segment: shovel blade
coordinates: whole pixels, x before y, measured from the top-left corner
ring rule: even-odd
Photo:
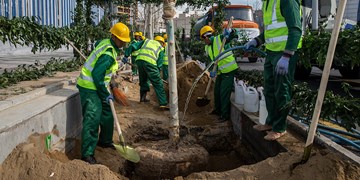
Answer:
[[[196,105],[199,107],[203,107],[209,104],[210,103],[210,99],[209,99],[206,97],[198,97],[196,101]]]
[[[309,160],[311,153],[311,149],[312,151],[313,144],[311,144],[307,146],[304,149],[304,153],[301,160],[298,162],[292,164],[291,166],[291,170],[293,170],[298,166],[302,164],[304,164]]]
[[[127,146],[118,145],[114,144],[114,145],[116,149],[120,154],[123,157],[127,160],[128,160],[132,162],[136,163],[140,161],[140,157],[137,151],[131,147]]]

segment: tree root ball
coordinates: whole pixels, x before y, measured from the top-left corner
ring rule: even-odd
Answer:
[[[139,163],[135,164],[134,173],[142,177],[151,177],[168,178],[172,178],[178,176],[185,176],[190,174],[190,173],[202,170],[206,167],[208,160],[209,154],[206,149],[199,145],[181,142],[176,146],[171,145],[171,141],[166,140],[161,141],[153,142],[149,144],[136,147],[136,149],[139,153],[141,159]]]

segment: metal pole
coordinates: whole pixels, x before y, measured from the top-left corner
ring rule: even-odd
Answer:
[[[302,20],[303,18],[302,23],[302,35],[304,35],[306,31],[307,25],[307,10],[305,6],[302,6]]]
[[[318,0],[312,0],[312,30],[318,30],[318,19],[319,17],[318,2],[319,4]]]
[[[180,138],[179,133],[179,127],[178,106],[178,102],[177,79],[176,65],[175,48],[175,42],[174,27],[173,18],[175,14],[167,13],[165,11],[169,11],[169,9],[172,9],[174,13],[175,11],[175,6],[176,0],[164,0],[164,14],[163,17],[165,21],[166,27],[166,31],[168,35],[168,49],[169,71],[169,79],[170,113],[171,117],[170,124],[170,132],[169,136],[172,141],[176,143],[179,142]]]

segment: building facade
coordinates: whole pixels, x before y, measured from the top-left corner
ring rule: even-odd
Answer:
[[[51,25],[57,27],[69,26],[72,22],[72,15],[74,11],[76,4],[76,0],[0,0],[0,16],[6,17],[10,19],[14,17],[29,16],[35,16],[39,18],[39,24],[44,25]]]
[[[185,33],[186,37],[190,37],[191,29],[191,20],[194,19],[196,20],[201,17],[201,16],[196,13],[194,14],[186,14],[182,13],[184,14],[179,14],[179,16],[178,18],[174,18],[174,24],[175,30],[176,30],[180,29],[182,32],[183,27],[185,29]]]

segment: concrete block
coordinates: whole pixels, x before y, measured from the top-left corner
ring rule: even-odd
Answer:
[[[252,126],[259,123],[258,121],[258,117],[251,113],[244,112],[242,106],[235,103],[232,95],[231,102],[231,119],[233,126],[235,134],[239,136],[241,140],[249,144],[250,144],[249,148],[258,153],[258,162],[269,157],[277,155],[278,153],[288,151],[277,141],[267,141],[263,139],[266,133],[267,132],[259,132],[253,129]],[[360,157],[338,144],[334,142],[328,138],[324,136],[320,135],[321,136],[315,136],[314,144],[320,146],[325,147],[339,153],[343,157],[359,165],[360,165]],[[306,139],[307,135],[307,127],[289,116],[288,117],[288,129],[295,132],[303,138]]]
[[[81,124],[82,124],[80,99],[77,88],[74,86],[68,86],[63,88],[27,101],[0,111],[0,144],[7,144],[1,148],[0,155],[0,163],[2,163],[5,159],[18,144],[26,141],[30,135],[35,133],[42,134],[51,134],[52,138],[51,147],[58,150],[65,151],[74,147],[74,142],[70,141],[66,141],[66,139],[72,140],[74,141],[79,138],[81,131]],[[41,139],[37,141],[46,141]],[[38,143],[43,147],[42,143]]]
[[[22,94],[8,98],[2,101],[0,101],[0,111],[4,110],[11,107],[25,102],[30,100],[44,95],[60,89],[69,84],[68,83],[67,81],[60,81],[62,82],[55,83],[32,91]]]

